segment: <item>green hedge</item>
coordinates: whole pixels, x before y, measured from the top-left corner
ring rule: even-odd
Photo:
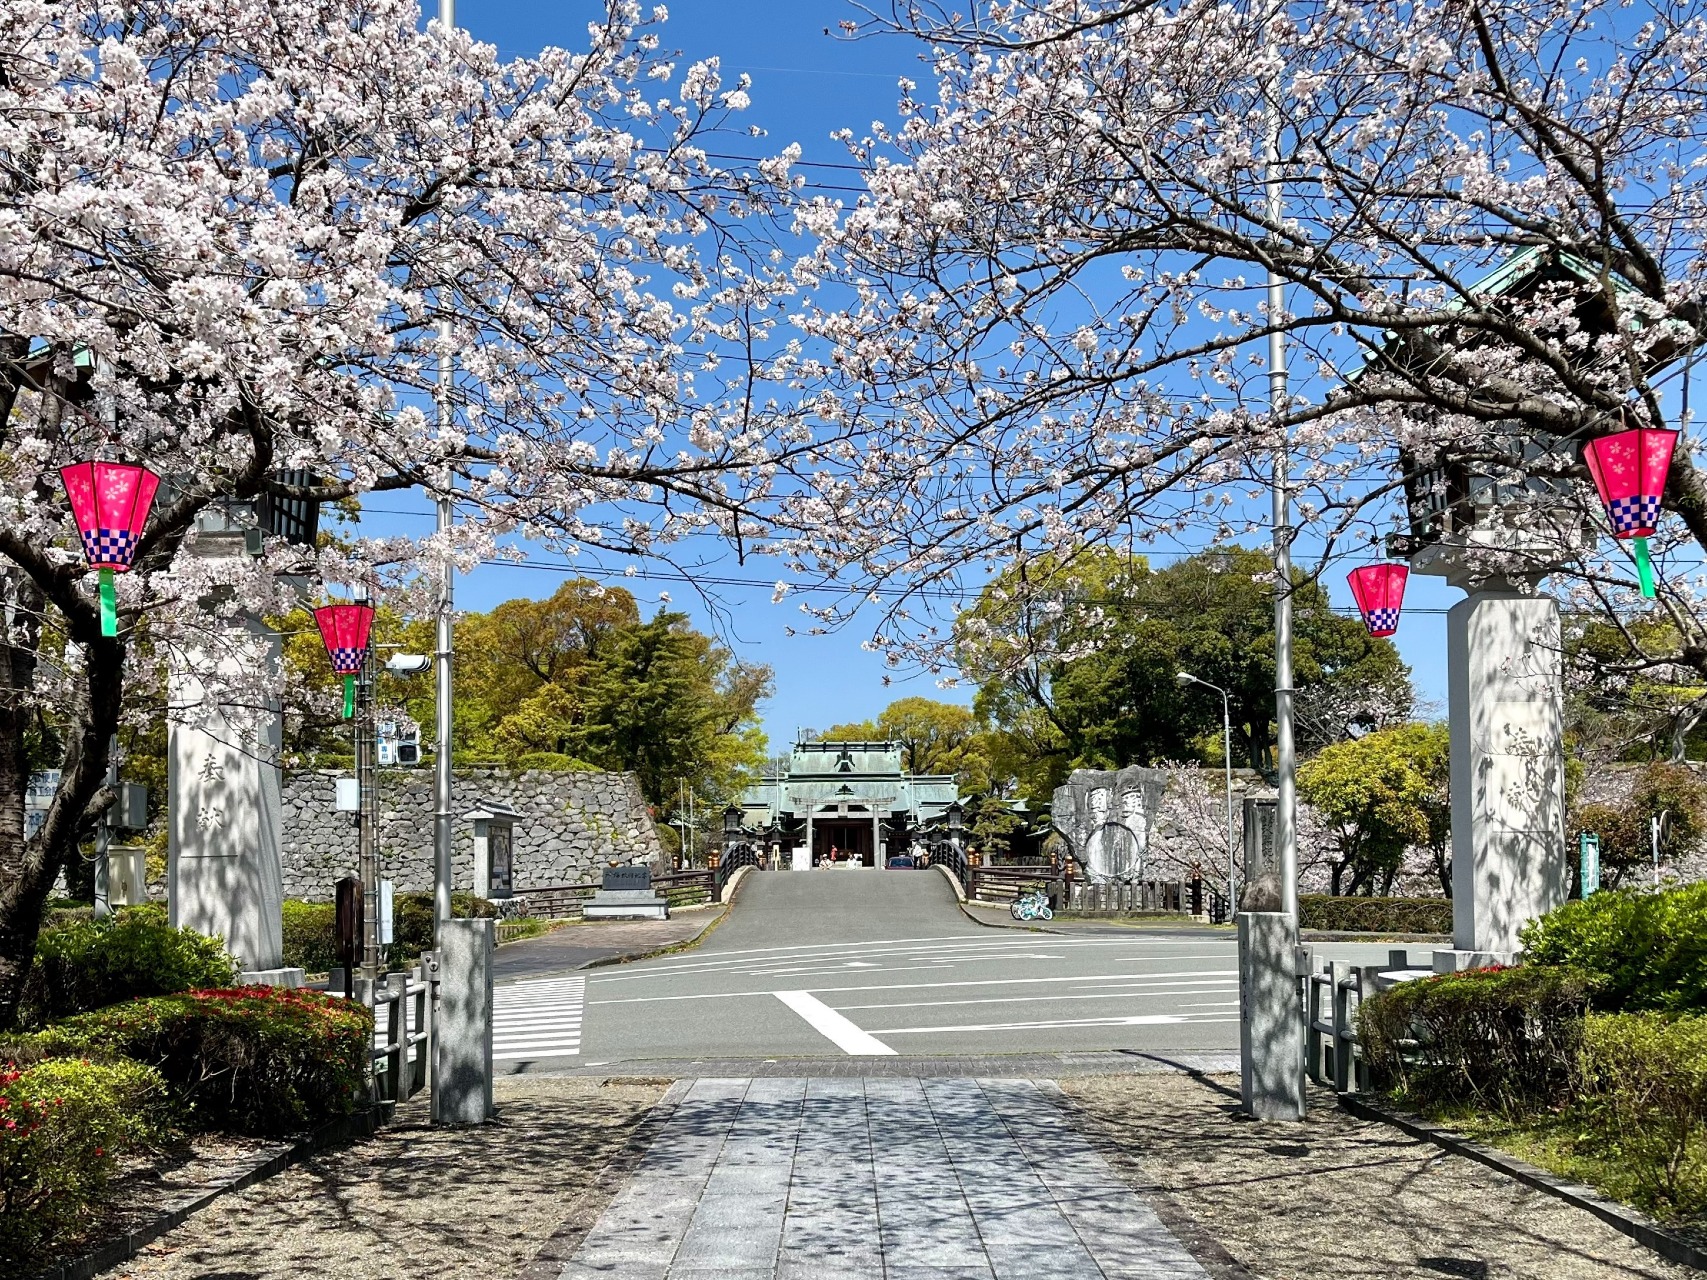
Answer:
[[[1707,1018],[1633,1013],[1590,1016],[1587,1020],[1582,1053],[1577,1147],[1619,1169],[1624,1179],[1607,1191],[1666,1217],[1689,1216],[1707,1209]]]
[[[30,1038],[36,1050],[58,1056],[124,1057],[158,1068],[193,1128],[264,1134],[288,1132],[353,1111],[365,1097],[373,1023],[364,1006],[316,992],[269,987],[243,987],[188,992],[131,1002],[65,1020]]]
[[[1597,892],[1586,899],[1567,902],[1524,928],[1521,937],[1527,962],[1539,965],[1566,965],[1601,975],[1602,983],[1596,998],[1597,1007],[1609,1011],[1687,1011],[1707,1008],[1707,882],[1665,890],[1627,889]]]
[[[35,1028],[68,1016],[142,997],[168,994],[193,988],[226,986],[236,980],[236,965],[218,940],[168,924],[165,907],[152,904],[123,908],[105,920],[75,919],[45,927],[39,938],[35,961],[24,987],[19,1024]]]
[[[1453,932],[1453,905],[1449,898],[1407,898],[1316,895],[1299,895],[1300,927],[1313,930],[1399,934],[1449,934]]]
[[[15,1064],[0,1065],[0,1263],[21,1264],[45,1245],[75,1238],[124,1152],[163,1141],[170,1134],[168,1096],[159,1073],[139,1063],[55,1059],[21,1067]]]
[[[285,901],[283,918],[284,964],[323,974],[340,963],[336,949],[335,904]],[[388,950],[388,962],[394,967],[407,966],[433,945],[434,925],[433,899],[430,893],[409,892],[395,895],[393,907],[394,942]],[[452,894],[453,915],[459,918],[494,918],[498,914],[495,904],[466,892]]]
[[[335,907],[334,903],[316,903],[288,900],[283,903],[282,923],[283,965],[304,969],[308,973],[325,973],[339,963],[336,950]]]
[[[1509,1113],[1533,1105],[1550,1105],[1569,1097],[1576,1075],[1585,1015],[1600,980],[1594,975],[1563,967],[1486,968],[1406,982],[1363,1001],[1357,1014],[1360,1042],[1375,1085],[1424,1110],[1467,1103]]]

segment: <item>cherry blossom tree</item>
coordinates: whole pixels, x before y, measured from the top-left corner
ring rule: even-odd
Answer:
[[[861,452],[828,470],[815,515],[881,491],[848,537],[794,548],[856,584],[907,581],[917,592],[878,627],[872,641],[900,660],[940,661],[943,636],[922,600],[1040,555],[1089,546],[1202,545],[1266,531],[1271,458],[1285,445],[1298,498],[1289,537],[1317,570],[1337,556],[1370,557],[1394,530],[1407,534],[1508,484],[1531,528],[1479,553],[1488,574],[1553,573],[1552,587],[1617,621],[1638,609],[1627,555],[1609,539],[1578,451],[1584,441],[1635,424],[1687,426],[1684,371],[1703,334],[1707,15],[1674,0],[1541,0],[1519,5],[1456,0],[977,0],[957,13],[930,0],[900,0],[847,26],[851,36],[900,32],[921,40],[931,85],[903,82],[899,122],[845,138],[869,186],[851,207],[807,200],[796,216],[815,244],[800,278],[846,286],[849,306],[823,291],[801,302],[798,322],[814,340],[814,409],[842,428],[869,427]],[[1660,537],[1662,644],[1629,635],[1628,665],[1678,663],[1707,674],[1707,617],[1691,562],[1707,547],[1707,482],[1686,439],[1670,476]],[[1291,381],[1275,411],[1267,340],[1278,334],[1291,354]]]
[[[614,0],[588,24],[585,47],[506,61],[465,33],[426,23],[410,0],[14,0],[0,8],[0,759],[0,1027],[10,1024],[54,871],[111,797],[104,785],[109,737],[125,714],[227,715],[278,694],[266,664],[243,652],[241,618],[281,613],[321,583],[387,584],[399,608],[439,564],[490,555],[506,533],[533,536],[565,551],[592,546],[649,555],[695,533],[750,539],[813,432],[763,398],[770,360],[792,358],[771,336],[792,284],[757,218],[787,191],[793,150],[739,174],[716,165],[706,148],[747,104],[745,81],[725,84],[714,60],[678,67],[660,45],[662,11]],[[254,503],[289,498],[328,502],[419,485],[437,493],[455,485],[472,517],[450,537],[295,546],[270,538],[260,556],[198,556],[211,517],[252,525]],[[149,463],[164,481],[132,571],[118,578],[119,635],[105,638],[57,468],[88,456]],[[32,763],[59,764],[62,780],[38,835],[23,839],[21,794]],[[129,695],[161,687],[167,663],[197,670],[211,692],[199,707],[149,707]],[[440,359],[457,355],[451,414],[441,422],[431,399]]]

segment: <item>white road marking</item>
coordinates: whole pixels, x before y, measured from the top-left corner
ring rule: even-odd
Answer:
[[[511,983],[494,988],[493,1031],[493,1059],[499,1061],[579,1055],[586,979],[582,976]]]
[[[1158,1014],[1108,1018],[1019,1022],[1003,1024],[968,1024],[884,1029],[873,1034],[882,1035],[1002,1031],[1107,1026],[1129,1026],[1193,1024],[1216,1022],[1237,1022],[1238,1019],[1212,1018],[1201,1015]]]
[[[1053,1002],[1068,1000],[1109,1000],[1151,998],[1161,999],[1177,994],[1216,994],[1214,988],[1233,987],[1232,983],[1194,984],[1187,990],[1160,990],[1152,993],[1136,992],[1117,992],[1109,994],[1087,994],[1063,995],[1053,992],[1042,992],[1020,996],[945,1001],[939,1000],[916,1002],[890,1002],[839,1006],[842,1011],[912,1008],[916,1007],[949,1008],[980,1004]],[[1222,1006],[1201,1006],[1181,1004],[1181,1008]]]
[[[1003,948],[1012,951],[1011,959],[1040,948],[1052,951],[1093,947],[1200,947],[1220,940],[1109,938],[1068,939],[1059,935],[1031,940],[1008,938],[981,940],[962,937],[952,938],[903,939],[741,950],[678,958],[662,957],[645,963],[645,967],[623,974],[607,975],[604,981],[630,981],[748,966],[824,963],[849,956],[872,957],[891,956],[955,960],[1000,958]],[[1150,953],[1156,960],[1224,959],[1233,944],[1230,938],[1222,951],[1193,954]]]
[[[832,1009],[807,991],[775,991],[774,995],[823,1036],[851,1056],[895,1056],[896,1051],[860,1028],[842,1014]]]
[[[1089,984],[1101,981],[1162,986],[1151,979],[1190,978],[1237,978],[1237,970],[1218,970],[1163,972],[1152,974],[1077,975],[1030,978],[1009,978],[932,982],[932,990],[965,987],[1010,986],[1065,983]],[[621,997],[590,1001],[595,1005],[603,1005],[734,998],[775,994],[769,991],[738,991],[734,992],[713,992],[637,997]],[[821,994],[857,993],[890,990],[919,990],[919,983],[906,983],[812,988]],[[600,977],[595,980],[602,985],[612,979]]]

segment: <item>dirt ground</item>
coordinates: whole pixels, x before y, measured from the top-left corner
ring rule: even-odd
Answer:
[[[496,1083],[499,1123],[472,1130],[431,1129],[418,1106],[368,1140],[318,1156],[242,1192],[222,1198],[106,1276],[144,1280],[302,1280],[513,1276],[537,1254],[543,1242],[569,1217],[592,1219],[621,1182],[599,1177],[664,1091],[663,1083],[601,1084],[599,1080],[530,1078]]]
[[[1154,1074],[1074,1078],[1060,1083],[1083,1128],[1094,1137],[1120,1173],[1155,1203],[1158,1211],[1219,1280],[1360,1280],[1441,1280],[1683,1280],[1701,1273],[1665,1260],[1590,1215],[1475,1162],[1448,1153],[1378,1122],[1361,1121],[1340,1110],[1329,1092],[1312,1091],[1309,1117],[1303,1124],[1263,1126],[1235,1117],[1238,1078]]]

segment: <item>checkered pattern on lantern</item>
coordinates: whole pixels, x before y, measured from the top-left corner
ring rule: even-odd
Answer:
[[[1660,501],[1658,496],[1634,495],[1629,497],[1615,499],[1607,504],[1607,511],[1615,533],[1625,536],[1653,531],[1659,517]]]
[[[1399,622],[1400,610],[1396,608],[1378,608],[1370,611],[1366,619],[1366,625],[1371,633],[1378,636],[1395,632]]]
[[[82,531],[87,561],[91,567],[129,569],[136,553],[137,538],[127,530],[99,528],[92,531]]]
[[[365,650],[341,646],[332,648],[329,652],[334,673],[341,675],[358,674],[362,668]]]

